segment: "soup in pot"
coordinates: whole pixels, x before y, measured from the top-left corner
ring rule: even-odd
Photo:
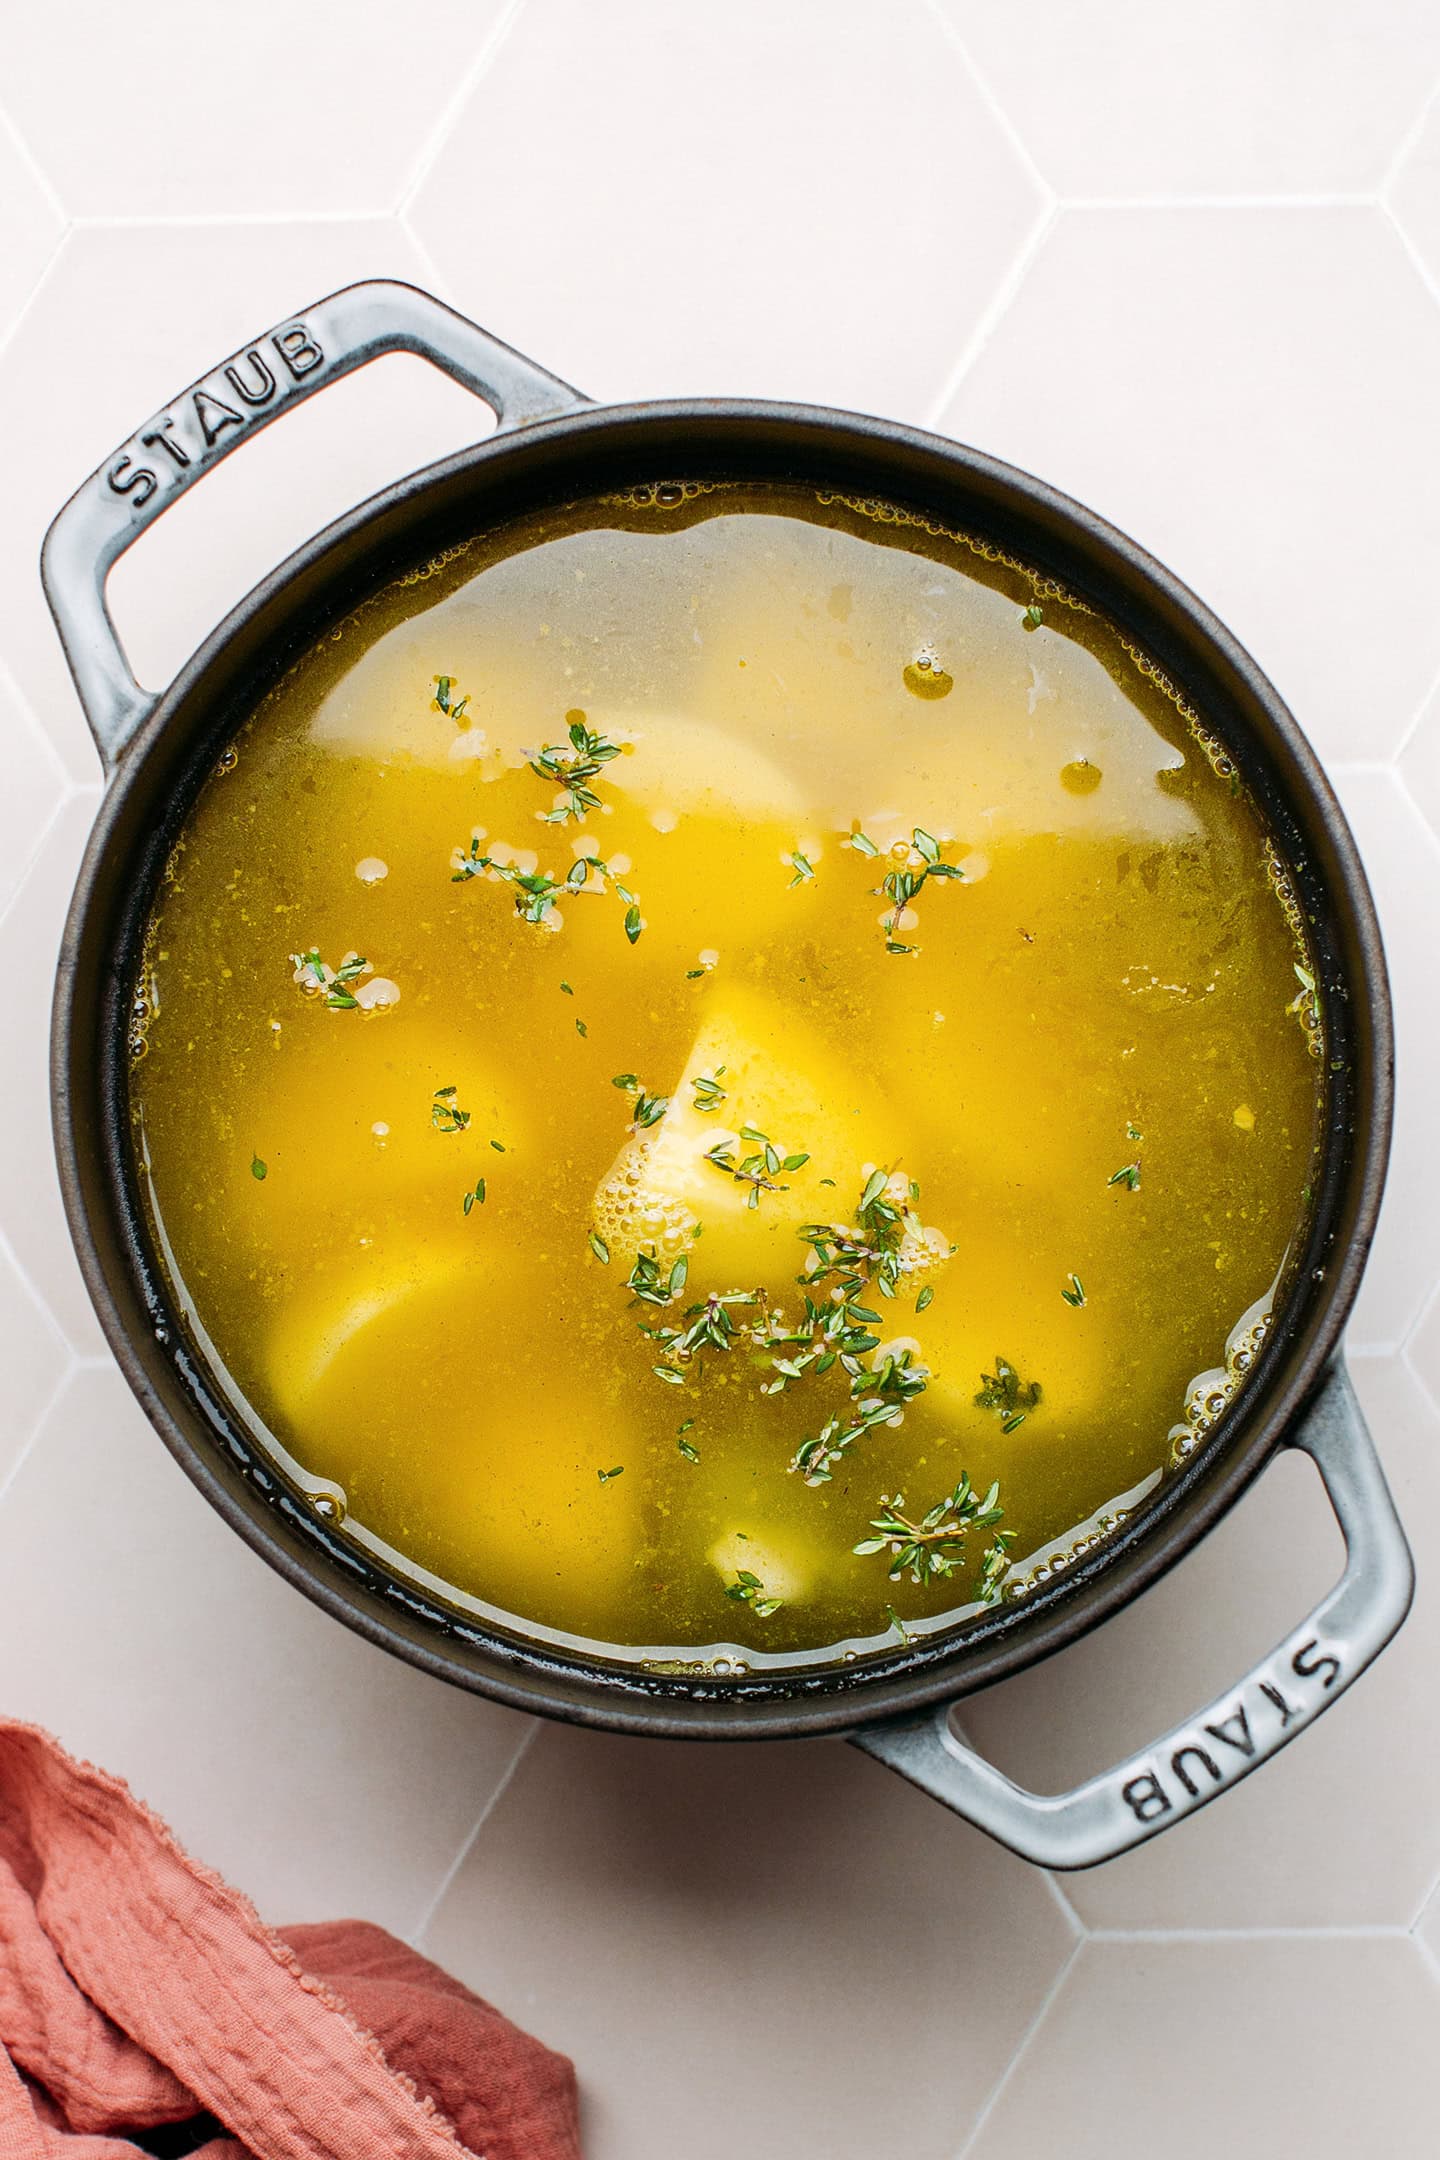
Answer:
[[[1024,1595],[1116,1529],[1198,1446],[1256,1358],[1310,1194],[1323,1063],[1314,977],[1288,872],[1231,758],[1141,652],[1078,600],[984,545],[875,502],[698,482],[647,488],[528,517],[397,580],[301,658],[235,735],[187,814],[154,904],[137,991],[131,1089],[136,1174],[179,1315],[237,1412],[320,1512],[397,1571],[529,1631],[717,1669],[862,1653]]]

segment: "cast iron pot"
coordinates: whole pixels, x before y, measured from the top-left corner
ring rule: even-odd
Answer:
[[[705,399],[601,408],[430,297],[405,285],[374,281],[337,292],[222,363],[139,429],[63,508],[44,542],[44,586],[109,782],[79,877],[60,956],[52,1044],[54,1120],[65,1206],[93,1301],[121,1368],[162,1438],[219,1512],[294,1585],[365,1636],[442,1678],[526,1710],[631,1733],[696,1739],[845,1735],[1022,1855],[1057,1868],[1088,1866],[1150,1838],[1257,1768],[1340,1695],[1397,1631],[1413,1593],[1412,1561],[1338,1350],[1375,1224],[1389,1145],[1393,1032],[1382,952],[1369,893],[1347,825],[1309,747],[1275,691],[1231,636],[1174,578],[1121,534],[1042,483],[974,451],[893,423],[801,406]],[[140,936],[168,849],[218,751],[289,662],[379,586],[496,520],[621,486],[690,477],[794,480],[893,501],[991,539],[1106,613],[1154,658],[1234,755],[1266,809],[1310,922],[1328,1028],[1327,1121],[1312,1224],[1249,1382],[1194,1455],[1115,1536],[1023,1600],[853,1665],[787,1674],[677,1675],[556,1649],[472,1620],[381,1569],[308,1505],[230,1412],[191,1347],[152,1255],[130,1163],[126,1112],[127,1036]],[[1059,1796],[1025,1792],[966,1747],[948,1721],[953,1702],[1068,1644],[1141,1593],[1197,1543],[1284,1445],[1314,1459],[1344,1534],[1348,1557],[1340,1583],[1252,1672],[1195,1717],[1119,1767]],[[138,686],[105,604],[107,572],[147,525],[217,461],[297,401],[379,355],[404,350],[442,367],[495,410],[499,432],[354,509],[295,553],[235,608],[159,697]]]

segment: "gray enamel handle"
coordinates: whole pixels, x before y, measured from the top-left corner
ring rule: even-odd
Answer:
[[[267,331],[207,373],[136,431],[73,495],[50,526],[41,554],[44,588],[85,714],[108,772],[158,700],[136,681],[109,614],[105,588],[110,568],[146,527],[219,461],[286,410],[373,359],[394,352],[416,353],[449,374],[493,409],[501,426],[522,425],[587,403],[583,395],[429,295],[402,282],[376,280],[346,287]]]
[[[1346,1542],[1347,1557],[1342,1579],[1302,1624],[1233,1688],[1143,1752],[1069,1792],[1042,1796],[1018,1786],[960,1741],[949,1724],[949,1705],[854,1733],[852,1741],[1009,1848],[1033,1862],[1063,1870],[1089,1867],[1129,1850],[1175,1824],[1261,1766],[1334,1702],[1383,1650],[1406,1616],[1414,1589],[1414,1564],[1344,1363],[1337,1362],[1287,1443],[1308,1452],[1318,1469]]]

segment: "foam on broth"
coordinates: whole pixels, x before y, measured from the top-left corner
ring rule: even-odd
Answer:
[[[826,1655],[1016,1594],[1111,1528],[1196,1443],[1251,1361],[1305,1203],[1317,1136],[1320,1030],[1298,908],[1262,823],[1225,754],[1109,625],[1024,571],[890,510],[791,491],[676,485],[531,517],[396,582],[298,663],[238,734],[188,816],[154,908],[138,996],[131,1108],[141,1183],[176,1299],[217,1376],[320,1507],[401,1568],[536,1628],[667,1657]]]

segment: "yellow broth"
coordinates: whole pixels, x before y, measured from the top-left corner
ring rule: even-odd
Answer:
[[[134,1147],[157,1244],[193,1337],[247,1418],[320,1509],[395,1567],[530,1627],[665,1657],[809,1657],[927,1627],[1028,1589],[1111,1531],[1198,1442],[1251,1363],[1305,1206],[1317,1129],[1320,1029],[1294,894],[1259,816],[1223,750],[1110,625],[1022,567],[886,508],[787,491],[686,485],[589,502],[517,523],[396,582],[290,669],[207,779],[170,860],[148,934],[131,1068]]]

